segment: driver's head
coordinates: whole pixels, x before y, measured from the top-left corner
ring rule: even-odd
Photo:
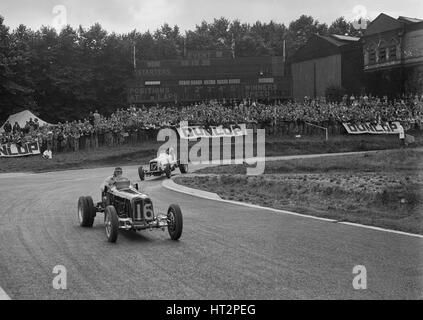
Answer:
[[[168,154],[170,154],[170,149],[168,147],[166,150],[166,154],[170,155]]]
[[[121,167],[116,167],[118,168],[115,168],[114,172],[113,176],[114,174],[114,177],[121,177],[123,173],[123,171]]]

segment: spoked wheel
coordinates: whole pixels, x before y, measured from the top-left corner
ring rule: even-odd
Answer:
[[[183,219],[180,207],[175,204],[171,204],[168,210],[167,216],[168,222],[168,231],[170,236],[172,240],[177,240],[181,237],[182,233],[183,225]]]
[[[186,174],[188,171],[188,164],[179,164],[179,167],[181,174]]]
[[[114,206],[107,206],[105,210],[104,216],[104,220],[106,236],[108,241],[109,242],[113,243],[117,241],[119,225],[119,222],[115,207],[114,209]]]
[[[167,178],[170,179],[171,177],[171,169],[170,165],[167,165],[165,169],[165,173]]]
[[[92,227],[94,222],[95,212],[93,202],[91,197],[87,197],[81,196],[78,201],[78,209],[77,207],[78,219],[81,227]]]

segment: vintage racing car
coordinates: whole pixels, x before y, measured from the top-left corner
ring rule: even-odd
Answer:
[[[139,177],[141,181],[144,181],[146,176],[160,176],[166,173],[166,177],[169,178],[171,177],[171,174],[177,167],[183,175],[188,172],[188,164],[181,164],[177,158],[174,152],[171,148],[160,154],[157,158],[153,159],[149,162],[149,170],[145,170],[142,166],[138,168]]]
[[[102,194],[102,200],[95,207],[91,196],[81,196],[78,201],[78,205],[77,210],[79,222],[82,227],[92,227],[97,213],[104,213],[104,221],[107,240],[110,242],[116,242],[118,235],[118,229],[138,231],[148,229],[160,229],[164,231],[166,227],[172,240],[177,240],[181,237],[183,225],[183,220],[181,210],[179,206],[175,204],[171,204],[168,209],[167,214],[156,214],[153,209],[153,204],[149,196],[143,193],[138,190],[138,185],[132,186],[129,180],[116,182],[114,186],[105,190]]]

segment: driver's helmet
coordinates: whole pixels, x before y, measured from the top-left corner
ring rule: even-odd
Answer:
[[[123,171],[121,167],[116,167],[114,171],[113,176],[117,178],[117,177],[121,177],[123,173]]]
[[[170,153],[170,148],[167,148],[166,150],[166,154],[169,155]]]

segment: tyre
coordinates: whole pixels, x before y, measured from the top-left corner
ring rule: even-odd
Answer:
[[[91,198],[91,202],[90,203],[88,197],[81,196],[78,201],[78,210],[77,208],[78,219],[81,227],[91,227],[93,226],[94,218],[94,207]]]
[[[179,167],[181,174],[186,174],[188,171],[188,164],[179,164]]]
[[[168,223],[168,231],[170,236],[172,240],[177,240],[181,237],[182,233],[183,225],[183,219],[180,207],[175,204],[171,204],[173,205],[170,205],[167,213]]]
[[[87,196],[86,198],[85,196],[87,203],[88,201],[88,206],[91,210],[91,214],[93,218],[93,220],[96,216],[96,208],[95,208],[93,200],[91,196]]]
[[[117,241],[119,225],[119,222],[116,210],[114,206],[107,206],[105,210],[104,217],[105,231],[108,242],[114,243]]]
[[[145,180],[145,173],[143,167],[139,167],[138,170],[140,180],[143,181]]]
[[[166,167],[164,172],[165,172],[167,178],[170,179],[171,177],[171,173],[172,171],[170,166],[169,163]]]

